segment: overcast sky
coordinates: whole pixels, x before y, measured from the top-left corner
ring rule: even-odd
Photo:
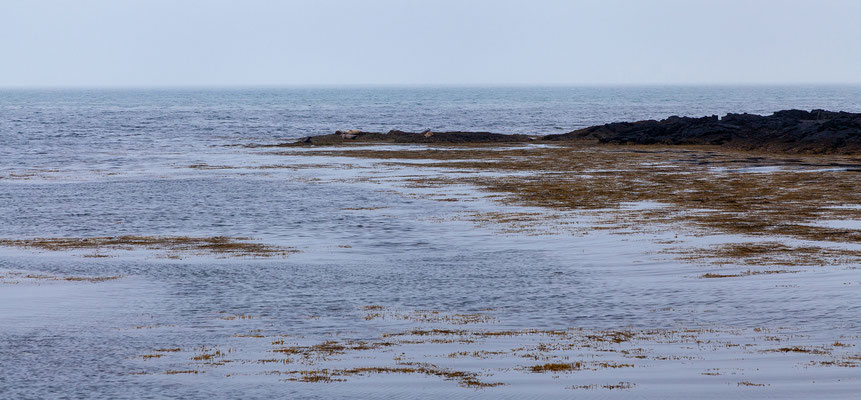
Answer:
[[[628,0],[563,1],[445,0],[309,0],[305,1],[251,0],[140,0],[0,0],[0,86],[149,86],[347,84],[611,84],[861,83],[861,0],[713,0]]]

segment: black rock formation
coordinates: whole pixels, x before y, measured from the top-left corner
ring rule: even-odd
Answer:
[[[565,134],[544,136],[543,140],[551,141],[592,139],[601,143],[626,144],[709,145],[720,145],[737,149],[808,153],[861,153],[861,114],[845,112],[787,110],[776,112],[769,116],[749,114],[728,114],[721,119],[716,116],[696,118],[674,116],[660,121],[652,120],[613,123],[581,129]]]
[[[429,130],[419,133],[407,132],[396,130],[392,130],[387,133],[356,131],[350,131],[349,137],[342,133],[307,137],[296,143],[321,145],[357,142],[390,143],[429,143],[444,144],[449,143],[453,144],[462,143],[509,143],[526,142],[536,139],[525,135],[515,135],[484,132],[433,132]]]
[[[429,130],[419,133],[406,132],[395,130],[384,133],[354,130],[304,138],[293,144],[283,144],[275,146],[306,145],[331,145],[356,142],[381,143],[417,143],[440,144],[493,143],[580,141],[614,144],[714,145],[737,149],[798,153],[826,153],[861,154],[861,114],[845,112],[787,110],[776,112],[768,116],[749,114],[728,114],[721,118],[714,116],[697,118],[673,116],[663,120],[649,120],[633,122],[617,122],[577,130],[564,134],[547,135],[542,137],[484,132],[433,132]]]

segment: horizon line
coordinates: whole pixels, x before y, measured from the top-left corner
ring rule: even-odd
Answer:
[[[42,85],[0,85],[0,90],[68,90],[72,89],[89,90],[132,89],[276,89],[299,88],[442,88],[448,87],[453,88],[560,88],[663,87],[793,87],[816,86],[861,86],[861,82],[719,82],[715,83],[677,82],[666,83],[304,83],[282,84],[152,84],[104,85],[100,84]]]

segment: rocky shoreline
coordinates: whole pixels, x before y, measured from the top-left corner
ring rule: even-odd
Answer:
[[[790,153],[861,154],[861,113],[837,112],[821,110],[784,110],[765,116],[750,114],[728,114],[722,117],[716,115],[698,118],[673,116],[662,120],[648,120],[632,122],[617,122],[580,129],[568,133],[537,136],[483,132],[433,132],[429,130],[415,133],[393,130],[386,133],[356,130],[338,131],[334,134],[306,137],[296,142],[276,146],[317,145],[332,145],[358,142],[363,143],[465,144],[476,143],[577,142],[593,142],[609,144],[714,145],[743,150],[773,151]]]
[[[510,143],[529,142],[541,139],[543,137],[517,134],[508,134],[485,132],[456,131],[448,132],[433,132],[428,130],[418,133],[393,130],[386,133],[376,132],[369,132],[358,130],[349,130],[347,131],[337,131],[333,134],[322,135],[303,138],[292,144],[327,145],[355,142],[416,144],[421,143],[459,144],[476,143]]]

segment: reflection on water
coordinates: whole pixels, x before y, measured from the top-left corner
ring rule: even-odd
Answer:
[[[528,393],[547,396],[624,396],[636,393],[664,397],[757,395],[756,390],[782,397],[810,397],[814,388],[798,384],[801,375],[832,386],[824,394],[842,398],[860,386],[852,368],[798,365],[846,360],[857,352],[861,293],[856,269],[812,268],[799,273],[729,279],[699,279],[703,268],[668,258],[660,241],[708,241],[675,233],[617,235],[609,231],[508,234],[461,216],[508,211],[544,214],[546,210],[500,206],[469,187],[427,189],[402,187],[403,178],[428,174],[426,167],[375,166],[372,161],[278,156],[226,144],[278,140],[347,127],[374,129],[454,128],[520,132],[551,132],[610,120],[679,114],[709,114],[726,111],[766,111],[790,104],[844,109],[861,106],[858,88],[765,89],[776,96],[773,105],[755,101],[763,94],[750,89],[612,90],[512,89],[486,92],[451,89],[439,91],[369,90],[341,94],[319,90],[284,92],[5,92],[0,94],[4,145],[0,150],[0,239],[141,235],[250,237],[259,242],[302,251],[276,258],[186,256],[173,260],[145,250],[104,252],[107,257],[11,247],[0,249],[0,397],[131,397],[234,398],[387,396],[521,397]],[[381,366],[418,361],[475,372],[482,382],[505,382],[505,386],[479,389],[461,386],[465,378],[421,372],[408,374],[342,372],[348,382],[304,383],[256,372],[326,366],[343,369],[369,366],[339,353],[331,364],[302,364],[302,357],[270,351],[290,345],[306,348],[328,341],[380,343],[386,336],[416,329],[465,330],[470,334],[433,334],[441,347],[403,347],[399,352],[369,352]],[[461,345],[456,341],[480,331],[580,329],[637,332],[640,341],[613,351],[641,349],[652,358],[616,357],[611,361],[635,364],[628,372],[594,365],[604,359],[576,335],[557,340],[512,336]],[[661,332],[701,328],[702,339],[730,343],[718,357],[694,342],[658,340]],[[564,372],[558,380],[527,369],[545,363],[573,363],[584,357],[595,376]],[[543,353],[530,360],[513,348],[569,344],[574,340],[580,347]],[[192,359],[218,350],[237,365],[199,365]],[[758,351],[798,345],[812,350],[828,345],[829,356],[811,352],[762,353]],[[703,384],[667,390],[686,369]],[[248,364],[283,354],[300,365]],[[201,164],[236,166],[283,165],[287,168],[188,168]],[[436,201],[424,194],[444,191],[460,201]],[[656,358],[663,355],[680,357],[666,365]],[[91,281],[63,277],[122,277]],[[773,330],[774,346],[760,342]],[[601,389],[625,381],[631,388]],[[712,99],[695,106],[690,96]],[[422,316],[434,309],[446,318]],[[757,373],[787,363],[793,367]],[[655,204],[630,204],[631,209]],[[698,359],[693,370],[684,365]]]

